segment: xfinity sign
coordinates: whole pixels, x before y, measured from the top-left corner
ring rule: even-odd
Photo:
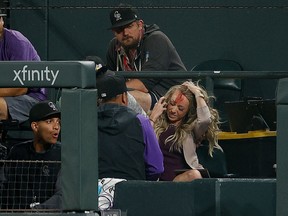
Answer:
[[[41,81],[50,82],[53,86],[57,78],[59,71],[60,70],[54,71],[47,66],[43,70],[29,69],[28,70],[28,65],[24,65],[23,68],[17,71],[18,70],[13,70],[15,76],[13,80],[14,81],[19,81],[22,86],[23,84],[24,86],[25,82],[37,81]]]

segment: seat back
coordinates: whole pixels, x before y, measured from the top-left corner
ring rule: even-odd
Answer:
[[[214,88],[213,92],[216,99],[215,103],[212,105],[218,110],[222,123],[220,128],[224,131],[229,131],[229,126],[228,117],[226,113],[225,107],[224,105],[226,101],[239,101],[242,97],[242,90],[243,82],[241,79],[229,78],[223,78],[219,79],[215,78],[214,81]],[[202,62],[191,69],[191,71],[242,71],[243,69],[241,65],[237,62],[232,60],[218,59],[214,60],[210,60]],[[201,85],[206,86],[201,81]]]
[[[242,71],[243,69],[241,65],[237,62],[233,60],[217,59],[215,60],[210,60],[202,62],[191,69],[191,71]],[[216,89],[220,88],[222,89],[239,90],[239,92],[242,88],[242,82],[240,79],[228,78],[226,79],[214,79],[214,88]]]
[[[212,158],[209,154],[209,149],[208,145],[204,144],[204,145],[199,146],[196,150],[197,155],[199,160],[199,162],[204,168],[208,169],[209,172],[211,177],[214,178],[221,178],[226,177],[228,173],[227,169],[226,158],[225,154],[222,150],[218,149],[215,148],[213,152],[213,156]]]

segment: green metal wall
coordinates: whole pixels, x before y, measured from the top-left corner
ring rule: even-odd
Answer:
[[[137,7],[146,24],[156,23],[171,39],[183,60],[188,70],[205,60],[222,58],[236,60],[243,66],[244,70],[267,71],[286,70],[288,66],[286,59],[288,55],[288,31],[286,26],[288,11],[284,0],[273,1],[269,0],[256,1],[244,0],[239,1],[233,0],[204,1],[192,0],[149,1],[131,0],[123,2],[132,4]],[[35,46],[43,60],[81,60],[90,55],[97,55],[104,59],[108,42],[114,35],[107,29],[110,25],[109,20],[109,11],[121,1],[69,0],[10,0],[10,16],[9,20],[11,28],[19,30],[29,38]],[[255,90],[253,81],[247,80],[244,87],[245,96],[260,96],[264,98],[275,98],[276,80],[262,80]]]
[[[246,70],[285,70],[288,64],[284,57],[288,55],[288,31],[286,27],[288,12],[285,1],[270,1],[266,0],[260,1],[241,0],[237,1],[220,0],[216,1],[195,1],[172,0],[164,1],[136,1],[121,1],[129,2],[138,7],[141,16],[146,23],[157,23],[160,27],[173,41],[188,69],[206,59],[225,58],[233,59],[240,62]],[[107,29],[109,25],[109,12],[111,8],[117,6],[120,1],[70,0],[10,0],[10,19],[11,27],[20,30],[32,40],[40,54],[42,59],[53,60],[79,60],[88,55],[98,55],[104,59],[107,45],[113,34]]]
[[[287,184],[288,174],[287,170],[288,162],[287,157],[288,151],[288,147],[287,143],[288,137],[287,131],[288,125],[287,117],[288,109],[288,78],[280,79],[277,94],[277,151],[277,216],[283,216],[288,215],[287,203],[288,201],[288,191]]]
[[[171,216],[231,216],[276,216],[276,179],[198,179],[191,182],[155,182],[133,181],[122,182],[116,185],[114,207],[118,208],[127,213],[127,216],[156,216],[160,215]]]

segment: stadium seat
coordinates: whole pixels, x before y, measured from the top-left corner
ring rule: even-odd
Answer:
[[[243,82],[241,79],[229,78],[214,79],[214,88],[213,92],[216,99],[214,106],[219,112],[221,119],[222,124],[221,125],[221,129],[224,131],[229,131],[229,124],[227,115],[225,109],[224,105],[225,101],[239,101],[242,97],[242,88]],[[209,60],[202,62],[191,69],[191,71],[242,71],[243,69],[241,65],[237,62],[232,60],[218,59],[214,60]],[[205,85],[201,82],[199,83],[205,87]]]
[[[210,156],[208,152],[209,148],[208,145],[204,144],[204,145],[199,146],[196,150],[199,161],[200,164],[208,170],[211,177],[214,178],[222,178],[230,176],[232,176],[228,174],[227,168],[226,159],[225,153],[219,149],[217,149],[215,148],[213,152],[213,157]]]

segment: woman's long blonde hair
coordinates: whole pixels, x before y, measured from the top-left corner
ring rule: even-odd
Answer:
[[[197,119],[197,107],[196,100],[194,95],[186,86],[180,85],[176,85],[171,88],[167,92],[164,97],[166,98],[166,102],[169,103],[174,92],[178,90],[188,99],[189,103],[189,107],[188,111],[186,115],[182,120],[181,124],[176,127],[176,132],[165,140],[165,143],[172,141],[172,145],[170,151],[174,151],[173,150],[181,152],[183,146],[183,142],[186,138],[188,134],[191,134],[193,129],[195,126]],[[213,149],[217,148],[222,150],[218,143],[217,135],[219,132],[219,116],[218,111],[210,106],[209,100],[214,98],[208,96],[207,92],[200,86],[196,83],[204,97],[204,99],[210,111],[211,115],[211,122],[205,135],[204,139],[207,139],[209,143],[209,154],[212,158]],[[161,116],[157,120],[154,125],[155,132],[158,138],[168,128],[170,124],[167,116],[167,112],[163,112]],[[201,142],[202,140],[198,141]]]

